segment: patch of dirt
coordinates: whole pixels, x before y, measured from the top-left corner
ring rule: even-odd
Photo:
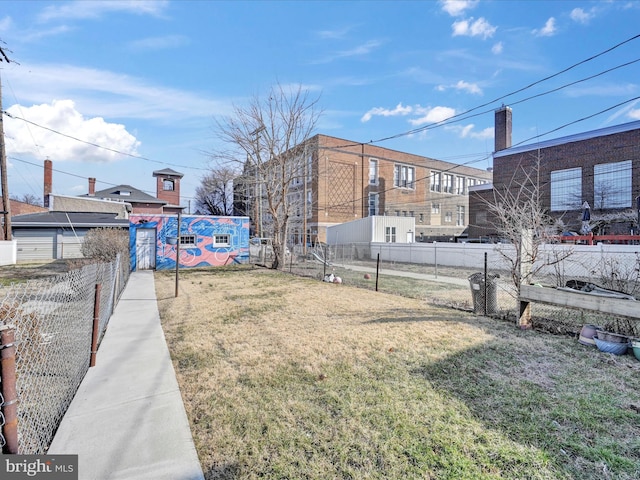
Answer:
[[[55,261],[44,263],[24,263],[13,265],[0,266],[0,283],[7,284],[54,276],[66,273],[71,270],[80,267],[83,260],[55,260]]]

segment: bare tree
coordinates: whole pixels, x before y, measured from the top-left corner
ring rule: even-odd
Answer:
[[[538,155],[533,165],[520,166],[514,171],[510,181],[501,188],[494,187],[493,200],[486,202],[487,208],[493,219],[494,226],[509,243],[508,248],[497,248],[499,252],[508,264],[512,280],[518,296],[522,283],[531,283],[534,276],[542,270],[559,263],[571,255],[572,251],[564,249],[542,258],[539,254],[540,246],[544,243],[550,243],[553,237],[557,235],[559,222],[542,207],[539,168],[540,159]]]
[[[254,97],[246,107],[234,106],[234,114],[217,122],[217,138],[229,148],[211,153],[215,159],[243,166],[243,186],[252,192],[253,216],[255,227],[260,236],[271,236],[274,254],[273,268],[283,268],[290,219],[300,198],[292,194],[306,174],[307,160],[310,153],[307,139],[311,137],[319,119],[318,98],[311,98],[308,91],[303,91],[300,87],[289,89],[277,83],[265,98]]]
[[[233,181],[238,175],[234,169],[228,166],[221,166],[213,169],[201,179],[201,183],[196,189],[195,195],[197,213],[202,214],[228,216],[233,214]]]
[[[31,205],[38,206],[42,206],[43,203],[41,199],[37,196],[33,194],[28,193],[21,196],[15,195],[11,195],[11,199]]]

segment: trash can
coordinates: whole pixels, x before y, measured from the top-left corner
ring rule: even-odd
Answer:
[[[470,284],[473,302],[473,313],[486,315],[498,312],[497,295],[497,282],[498,274],[486,274],[486,286],[485,283],[485,274],[481,272],[472,274],[468,277]]]

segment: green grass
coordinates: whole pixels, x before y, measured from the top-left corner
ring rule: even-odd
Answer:
[[[202,287],[196,282],[177,299],[160,302],[161,315],[206,478],[277,479],[543,479],[628,480],[640,478],[640,364],[632,356],[614,357],[577,343],[575,339],[531,331],[520,331],[511,324],[431,307],[421,301],[271,272],[198,273],[208,279]],[[172,286],[159,274],[155,276],[160,298]],[[195,313],[188,322],[176,320],[185,304]],[[196,299],[206,306],[214,305],[219,315],[201,314]],[[225,322],[227,311],[234,312],[234,323]],[[237,308],[251,305],[244,316]]]

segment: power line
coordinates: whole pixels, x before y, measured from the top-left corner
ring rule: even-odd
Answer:
[[[43,165],[26,160],[11,156],[7,157],[12,160],[37,167],[43,169]],[[88,181],[88,177],[72,173],[58,169],[52,168],[54,172],[82,179]],[[102,180],[96,179],[96,182],[109,186],[118,186],[119,184],[108,182]],[[143,192],[155,196],[155,192],[147,190],[137,189]],[[185,196],[181,194],[181,198],[190,200],[194,200],[194,197]]]
[[[129,157],[150,162],[182,168],[197,170],[208,171],[209,169],[202,168],[177,164],[155,160],[150,158],[132,154],[108,147],[92,142],[84,140],[36,123],[27,119],[13,115],[6,111],[1,112],[13,119],[20,120],[32,125],[76,141],[101,149]]]
[[[489,110],[470,116],[468,114],[531,88],[537,85],[556,77],[573,69],[608,53],[640,37],[639,33],[599,53],[571,65],[553,74],[538,80],[492,100],[476,106],[440,121],[411,130],[375,140],[371,140],[367,142],[355,143],[349,143],[338,147],[343,147],[356,146],[364,144],[374,144],[401,137],[411,135],[450,124],[452,123],[488,113],[493,110]],[[561,87],[517,101],[513,104],[521,103],[539,97],[596,77],[620,68],[633,64],[640,60],[638,59],[617,66],[586,78],[566,84]]]

